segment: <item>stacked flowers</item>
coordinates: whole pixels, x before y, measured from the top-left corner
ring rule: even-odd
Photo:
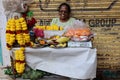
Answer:
[[[13,19],[9,19],[11,20],[8,20],[6,28],[6,38],[7,48],[10,49],[11,49],[11,46],[12,48],[14,41],[15,43],[15,30],[16,32],[15,25],[15,20]]]
[[[21,47],[19,50],[15,50],[14,52],[15,58],[15,68],[16,72],[20,74],[24,72],[25,68],[25,61],[24,48],[22,49]]]
[[[10,50],[15,42],[17,42],[20,46],[21,47],[25,47],[25,45],[30,45],[30,38],[29,33],[27,29],[27,25],[25,19],[24,18],[21,18],[17,19],[9,19],[7,23],[6,30],[6,38],[7,48]]]
[[[29,33],[27,28],[27,24],[24,18],[19,18],[21,19],[16,20],[16,39],[18,43],[21,47],[24,47],[26,45],[30,45],[30,38]]]
[[[64,27],[55,25],[49,26],[38,26],[38,25],[34,27],[34,29],[38,28],[36,29],[48,30],[61,31],[64,29],[62,28]]]
[[[27,24],[24,18],[21,18],[17,19],[9,19],[6,26],[6,39],[7,47],[10,51],[14,45],[15,44],[17,43],[21,48],[20,49],[15,51],[14,53],[15,61],[15,69],[17,73],[22,74],[24,72],[25,68],[25,58],[24,51],[25,51],[24,47],[29,46],[31,45],[29,32],[27,28]]]

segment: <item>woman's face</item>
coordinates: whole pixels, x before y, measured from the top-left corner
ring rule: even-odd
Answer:
[[[68,20],[70,15],[69,14],[67,6],[63,5],[63,7],[62,5],[59,11],[60,20],[63,21],[67,21]]]

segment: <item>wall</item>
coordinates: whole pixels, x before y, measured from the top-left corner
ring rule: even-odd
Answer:
[[[4,12],[4,10],[2,4],[2,0],[0,0],[0,29],[1,39],[0,37],[1,41],[2,53],[3,62],[3,66],[9,66],[10,64],[10,56],[9,52],[6,48],[6,44],[5,40],[6,42],[5,37],[5,30],[6,22],[6,18]]]
[[[2,59],[2,49],[1,44],[1,40],[0,41],[0,66],[1,66],[3,62]],[[0,39],[1,39],[1,35],[0,34]]]
[[[37,20],[38,24],[43,25],[49,25],[50,22],[53,17],[57,17],[57,8],[60,3],[65,2],[69,3],[72,9],[72,15],[78,19],[85,21],[90,27],[93,32],[97,34],[94,39],[93,44],[94,47],[97,48],[98,61],[98,65],[97,66],[98,70],[119,70],[120,68],[120,63],[119,65],[120,57],[120,1],[118,0],[35,0],[35,4],[34,2],[31,6],[30,4],[30,10],[34,12],[34,16],[33,17]]]

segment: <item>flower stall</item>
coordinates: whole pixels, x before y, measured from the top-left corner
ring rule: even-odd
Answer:
[[[31,68],[34,74],[38,74],[38,76],[34,76],[30,79],[36,79],[41,75],[37,70],[45,71],[46,72],[63,76],[72,78],[83,79],[92,79],[96,77],[96,66],[97,68],[96,53],[97,52],[96,48],[93,48],[92,44],[93,36],[94,38],[94,33],[89,29],[88,25],[85,25],[82,21],[76,20],[76,21],[73,26],[67,26],[65,29],[63,26],[53,25],[42,25],[36,24],[36,20],[30,17],[34,14],[31,12],[27,12],[27,16],[22,16],[15,12],[12,16],[13,17],[9,17],[6,23],[5,32],[6,47],[8,50],[10,54],[11,62],[10,61],[11,64],[5,72],[7,74],[13,75],[15,79],[17,76],[28,79],[30,75],[27,75],[27,78],[26,75],[28,70],[28,66]]]

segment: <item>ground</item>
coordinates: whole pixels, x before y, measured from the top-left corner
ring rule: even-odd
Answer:
[[[43,78],[38,80],[69,80],[69,78],[64,77],[56,75],[52,75],[50,76],[46,76]],[[4,74],[4,70],[1,66],[0,69],[0,80],[13,80],[15,79],[13,79],[9,76]],[[23,79],[18,78],[15,80],[23,80]],[[25,79],[25,80],[29,80],[30,79]]]

